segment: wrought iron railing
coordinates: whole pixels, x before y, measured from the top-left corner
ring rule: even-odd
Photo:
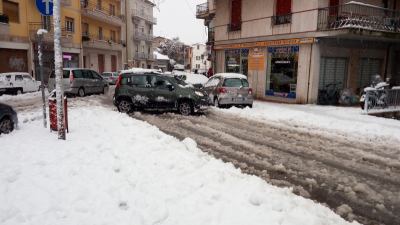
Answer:
[[[200,16],[208,13],[209,11],[209,9],[208,2],[206,2],[201,4],[200,4],[196,6],[196,16]]]
[[[318,30],[330,30],[350,28],[358,29],[375,31],[392,32],[400,32],[400,12],[387,9],[371,5],[354,2],[349,2],[349,3],[341,5],[330,7],[322,8],[318,9]]]
[[[272,17],[272,24],[275,25],[287,24],[291,23],[292,19],[292,13],[288,14],[282,15],[276,15]]]
[[[34,39],[36,38],[37,34],[36,34],[39,29],[45,29],[49,32],[45,35],[47,36],[51,36],[54,35],[54,29],[52,24],[45,25],[45,24],[38,22],[31,22],[33,23],[29,23],[29,30],[31,34],[31,38]],[[62,27],[61,30],[61,37],[66,38],[72,38],[72,36],[74,32],[68,30],[64,27]]]
[[[396,89],[374,90],[366,90],[365,94],[364,113],[369,114],[379,113],[384,112],[400,112],[400,88]]]
[[[135,30],[135,32],[133,38],[135,40],[153,41],[153,35],[151,34],[146,33],[139,30]]]
[[[99,12],[104,15],[109,16],[115,17],[121,19],[122,17],[122,15],[121,14],[117,12],[118,5],[115,5],[115,9],[114,7],[113,9],[109,7],[107,8],[103,7],[103,5],[95,3],[91,1],[87,0],[81,0],[81,8],[84,10],[94,11]]]

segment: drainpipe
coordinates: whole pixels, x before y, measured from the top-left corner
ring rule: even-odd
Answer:
[[[313,47],[314,43],[312,44],[311,45],[311,49],[310,56],[309,65],[308,78],[307,93],[307,98],[306,103],[309,104],[309,99],[310,85],[311,73],[310,75],[311,71],[312,58],[313,54]]]

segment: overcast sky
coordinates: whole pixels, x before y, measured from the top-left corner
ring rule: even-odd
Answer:
[[[160,12],[155,7],[154,11],[154,15],[158,20],[157,24],[154,28],[154,32],[155,36],[162,36],[170,38],[174,37],[178,37],[186,44],[205,43],[207,37],[206,33],[206,29],[204,25],[204,20],[196,19],[195,15],[196,9],[196,5],[206,2],[208,0],[165,0],[159,7]]]

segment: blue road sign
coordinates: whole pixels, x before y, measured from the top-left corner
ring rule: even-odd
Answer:
[[[47,16],[52,16],[53,14],[53,0],[36,0],[36,4],[37,8],[42,15]]]

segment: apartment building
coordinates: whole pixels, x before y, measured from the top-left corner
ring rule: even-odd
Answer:
[[[400,13],[400,0],[361,0],[357,1],[341,0],[209,0],[205,3],[197,6],[197,18],[203,19],[209,30],[208,46],[212,48],[212,58],[215,72],[239,72],[247,75],[257,98],[288,103],[317,103],[319,91],[325,89],[327,85],[334,84],[340,89],[348,88],[356,93],[369,84],[371,75],[379,74],[386,78],[391,78],[392,83],[400,84]]]
[[[125,25],[123,12],[124,6],[121,2],[121,0],[81,0],[82,30],[82,42],[84,67],[93,69],[101,73],[107,71],[111,71],[113,72],[122,69],[125,59],[123,59],[126,45],[125,37],[122,33]]]
[[[205,44],[201,44],[200,43],[192,45],[191,50],[192,54],[191,55],[191,72],[203,73],[207,73],[209,68],[210,68],[210,62],[208,59],[207,48]]]
[[[21,71],[30,73],[38,79],[38,59],[37,55],[38,45],[37,30],[43,28],[49,30],[48,34],[44,35],[44,46],[43,57],[45,80],[46,81],[50,73],[54,68],[54,54],[53,21],[51,17],[41,16],[35,5],[35,1],[15,0],[0,0],[0,62],[0,72]],[[62,33],[61,42],[62,46],[64,67],[78,67],[81,63],[81,46],[80,5],[78,1],[67,0],[63,0],[61,14]]]
[[[126,30],[127,50],[126,48],[127,62],[130,67],[153,68],[155,60],[153,53],[154,50],[153,45],[153,27],[157,22],[156,18],[153,15],[153,9],[155,5],[152,1],[148,0],[130,0],[126,2]]]

